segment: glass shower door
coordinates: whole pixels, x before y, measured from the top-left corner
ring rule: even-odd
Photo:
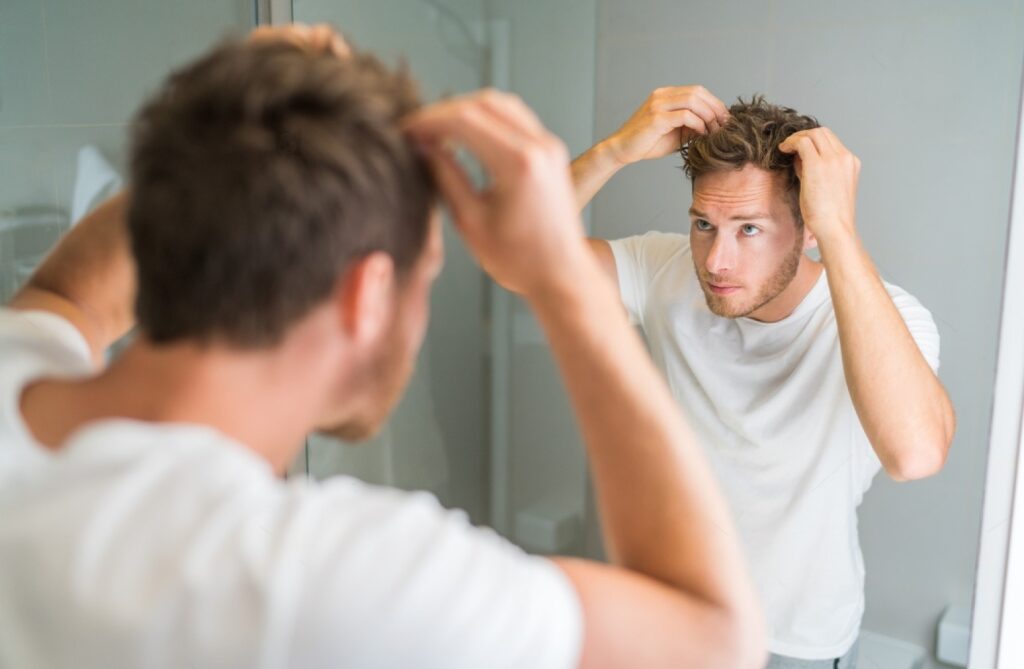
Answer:
[[[488,472],[489,418],[486,309],[490,285],[446,224],[445,237],[446,265],[433,290],[430,327],[413,377],[403,399],[378,436],[366,444],[346,445],[316,434],[308,437],[305,462],[296,464],[317,479],[345,473],[373,483],[434,492],[445,506],[464,509],[475,523],[490,524]],[[473,27],[481,22],[480,4],[464,5],[458,11],[428,0],[381,0],[371,3],[348,0],[294,0],[291,7],[294,21],[304,23],[329,23],[341,29],[357,46],[369,49],[391,65],[404,55],[420,86],[424,99],[480,88],[485,78],[485,50]]]

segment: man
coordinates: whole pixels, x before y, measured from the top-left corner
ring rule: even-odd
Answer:
[[[173,75],[141,111],[133,127],[130,192],[109,202],[72,230],[0,316],[0,665],[16,667],[509,667],[762,666],[764,657],[759,613],[725,506],[683,420],[619,308],[614,291],[585,245],[562,146],[515,97],[488,91],[419,109],[408,77],[350,50],[326,29],[294,28],[224,45]],[[374,488],[344,477],[318,483],[279,480],[308,431],[319,428],[353,439],[374,433],[404,388],[426,327],[429,291],[443,258],[430,169],[468,247],[494,278],[529,301],[550,338],[586,436],[614,565],[528,556],[490,531],[469,526],[464,514],[443,511],[431,496]],[[448,151],[463,145],[489,170],[491,188],[477,192]],[[138,336],[107,369],[96,368],[107,346],[132,326],[132,298]]]
[[[854,204],[860,163],[831,132],[812,119],[758,97],[728,108],[701,86],[657,89],[619,131],[581,156],[572,167],[581,208],[624,165],[680,150],[694,191],[688,233],[652,233],[610,242],[590,240],[607,274],[617,280],[625,309],[646,334],[652,355],[693,424],[726,493],[751,563],[767,618],[772,667],[845,667],[854,665],[863,604],[863,561],[858,541],[856,509],[880,466],[898,481],[927,477],[942,468],[954,431],[954,412],[936,373],[939,362],[939,337],[930,315],[910,294],[881,280],[857,236]],[[804,253],[815,245],[821,251],[820,263]]]

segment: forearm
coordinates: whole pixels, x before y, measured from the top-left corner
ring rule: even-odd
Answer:
[[[600,190],[623,165],[610,152],[606,142],[600,142],[592,147],[572,162],[571,167],[571,172],[579,210],[583,210]]]
[[[50,310],[66,318],[81,331],[97,359],[105,349],[130,329],[133,323],[133,301],[135,293],[135,278],[126,229],[127,195],[123,192],[108,200],[79,223],[61,240],[10,303],[11,308]]]
[[[823,262],[826,266],[837,321],[845,376],[852,400],[867,435],[887,472],[898,480],[918,478],[938,472],[944,462],[955,428],[955,419],[951,403],[942,385],[924,358],[856,235],[848,234],[827,244],[819,239]]]
[[[594,258],[589,254],[574,264],[573,282],[531,301],[552,346],[566,382],[587,446],[609,555],[618,564],[651,577],[701,599],[726,608],[756,606],[727,509],[693,437],[667,387],[651,363],[641,343],[624,318],[612,283],[602,274]]]

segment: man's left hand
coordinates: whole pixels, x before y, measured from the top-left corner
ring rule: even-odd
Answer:
[[[795,154],[794,167],[800,182],[800,208],[804,222],[820,244],[828,244],[838,237],[850,237],[856,235],[855,218],[855,202],[861,161],[843,145],[834,132],[824,127],[794,133],[779,145],[779,151]]]

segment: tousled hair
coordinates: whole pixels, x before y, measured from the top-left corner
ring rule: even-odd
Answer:
[[[680,149],[684,171],[692,184],[699,177],[710,172],[741,169],[749,164],[781,176],[798,225],[803,225],[799,207],[799,182],[793,166],[793,155],[781,152],[778,148],[783,141],[794,133],[819,127],[820,123],[813,117],[800,114],[793,109],[769,103],[762,95],[755,95],[746,103],[741,97],[729,109],[730,119],[716,131],[697,136]]]
[[[245,348],[275,346],[290,327],[326,298],[352,261],[381,250],[393,258],[399,277],[404,276],[422,252],[437,191],[425,163],[401,131],[400,120],[421,105],[414,84],[404,67],[392,71],[373,57],[356,51],[347,58],[285,41],[250,42],[231,39],[172,75],[133,119],[129,233],[138,271],[137,318],[141,332],[155,343],[215,340]]]

